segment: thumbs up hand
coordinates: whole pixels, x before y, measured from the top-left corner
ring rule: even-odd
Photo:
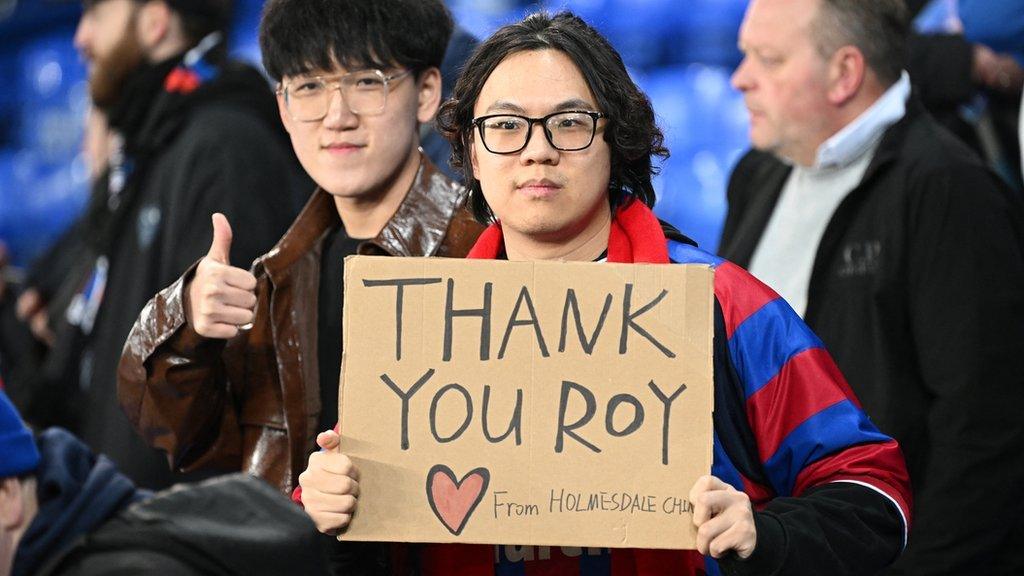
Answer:
[[[186,318],[188,322],[197,333],[204,337],[228,339],[234,337],[241,327],[253,322],[256,301],[255,289],[257,284],[256,278],[249,271],[230,266],[229,256],[232,239],[232,230],[224,214],[217,213],[212,216],[213,238],[208,254],[201,260],[187,289]]]
[[[340,452],[340,438],[335,431],[320,432],[317,438],[317,443],[321,450],[310,455],[307,468],[299,477],[299,484],[302,489],[302,502],[306,511],[321,532],[330,535],[337,535],[349,524],[355,511],[359,494],[359,471],[349,457]]]

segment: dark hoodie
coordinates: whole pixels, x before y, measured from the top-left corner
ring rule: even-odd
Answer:
[[[249,576],[285,574],[327,576],[319,533],[301,509],[257,478],[238,474],[195,485],[183,485],[155,495],[138,489],[103,456],[96,456],[76,438],[62,429],[51,428],[36,437],[42,460],[36,474],[39,510],[19,544],[11,576],[73,576],[125,574],[149,574],[170,576],[207,574]]]
[[[65,550],[79,537],[94,530],[131,503],[144,499],[149,493],[138,489],[103,456],[96,456],[74,436],[59,428],[51,428],[37,435],[37,444],[42,459],[36,475],[39,510],[19,544],[13,567],[12,576],[27,576],[36,574],[42,563]]]
[[[161,493],[149,500],[130,507],[106,523],[98,530],[79,539],[71,549],[49,561],[36,576],[148,575],[173,576],[213,575],[244,576],[299,574],[306,576],[327,576],[319,532],[302,510],[261,480],[241,473],[194,485],[183,485]]]

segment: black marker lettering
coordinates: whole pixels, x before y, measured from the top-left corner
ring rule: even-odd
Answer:
[[[627,346],[628,334],[630,329],[634,330],[649,341],[664,354],[670,358],[675,358],[676,354],[656,340],[653,336],[635,322],[636,318],[649,311],[655,306],[668,294],[668,290],[663,290],[655,299],[634,313],[630,313],[633,284],[626,284],[623,303],[622,322],[619,351],[620,355],[625,355],[627,351]]]
[[[395,332],[396,336],[396,360],[401,360],[404,290],[405,286],[427,285],[440,283],[442,278],[406,278],[405,279],[371,280],[364,279],[363,283],[365,287],[370,287],[393,286],[397,288],[396,293],[396,304],[395,308],[396,328]]]
[[[401,450],[409,450],[408,427],[409,399],[432,377],[435,371],[434,369],[429,369],[407,392],[403,392],[387,374],[383,374],[379,377],[388,387],[398,395],[401,400]]]

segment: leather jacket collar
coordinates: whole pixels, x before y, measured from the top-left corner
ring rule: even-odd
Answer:
[[[397,256],[434,255],[440,247],[454,215],[462,204],[466,193],[464,188],[444,175],[421,152],[421,163],[413,184],[396,212],[376,237],[363,243],[359,249],[359,253]],[[275,247],[254,264],[261,267],[273,278],[283,273],[298,259],[309,253],[340,220],[332,196],[318,187],[296,220]]]

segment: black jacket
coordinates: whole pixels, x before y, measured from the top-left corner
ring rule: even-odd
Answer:
[[[1024,483],[1024,334],[1024,215],[1018,199],[961,143],[934,122],[912,98],[905,117],[887,131],[860,184],[840,203],[818,246],[809,286],[806,323],[822,338],[874,422],[903,446],[915,494],[915,515],[909,548],[889,574],[1024,574],[1024,508],[1017,492]],[[729,185],[729,210],[720,248],[721,255],[745,267],[749,262],[777,202],[791,168],[766,153],[750,152],[738,163]]]
[[[174,488],[126,509],[96,530],[82,536],[69,548],[54,557],[38,572],[37,576],[143,575],[175,576],[221,575],[230,576],[275,576],[285,574],[328,576],[320,535],[302,510],[261,480],[240,473],[196,485]]]
[[[157,495],[138,489],[103,456],[96,456],[72,434],[54,427],[37,435],[36,442],[42,459],[35,475],[39,509],[18,545],[11,574],[15,576],[68,576],[153,574],[162,576],[299,574],[315,576],[327,575],[322,537],[302,510],[261,480],[241,474],[172,489]]]

